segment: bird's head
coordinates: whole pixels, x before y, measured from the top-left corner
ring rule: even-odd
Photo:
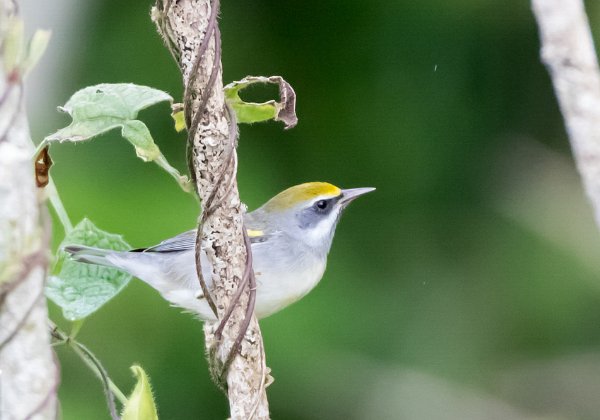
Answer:
[[[310,182],[291,187],[276,195],[259,209],[263,213],[263,217],[267,224],[273,224],[276,228],[301,241],[311,248],[326,254],[329,250],[336,226],[342,212],[351,201],[364,194],[373,191],[374,188],[341,189],[331,184],[323,182]]]

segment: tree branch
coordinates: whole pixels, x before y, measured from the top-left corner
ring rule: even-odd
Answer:
[[[157,0],[152,16],[170,51],[180,66],[185,86],[184,108],[188,133],[188,157],[191,174],[202,202],[203,211],[200,220],[196,245],[196,261],[199,278],[205,296],[222,324],[205,322],[206,345],[213,376],[218,384],[225,375],[232,419],[265,419],[269,417],[266,387],[267,372],[261,334],[253,309],[255,292],[252,283],[254,278],[251,267],[251,259],[246,257],[249,248],[244,238],[243,217],[236,181],[237,158],[236,151],[237,127],[233,113],[229,112],[224,100],[220,55],[221,51],[220,34],[217,22],[218,0]],[[200,247],[201,243],[212,266],[213,290],[207,290],[200,267]]]
[[[50,338],[47,329],[47,312],[44,288],[50,233],[50,221],[46,213],[42,212],[35,182],[32,158],[34,146],[30,138],[23,97],[23,68],[15,61],[12,67],[6,48],[7,43],[24,34],[15,28],[21,24],[16,15],[16,5],[4,0],[0,4],[0,204],[0,293],[0,417],[10,419],[40,418],[48,419],[57,417],[57,391],[59,380],[59,372],[50,344]]]
[[[600,227],[600,74],[596,55],[589,25],[582,0],[532,0],[533,10],[538,23],[542,48],[541,52],[542,58],[550,74],[565,123],[578,169],[582,177],[586,192],[592,203],[595,213],[596,222]]]

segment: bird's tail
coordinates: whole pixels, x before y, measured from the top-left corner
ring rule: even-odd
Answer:
[[[100,265],[110,267],[114,267],[113,263],[112,263],[106,258],[108,254],[116,252],[115,251],[98,248],[91,247],[80,245],[71,245],[63,248],[66,252],[70,254],[71,258],[76,261],[84,263]]]

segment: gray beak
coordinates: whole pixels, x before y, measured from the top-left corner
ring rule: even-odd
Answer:
[[[371,192],[376,189],[371,187],[365,187],[367,188],[362,188],[346,189],[342,190],[342,194],[340,199],[340,203],[344,206],[348,205],[352,201],[358,197],[367,193]]]

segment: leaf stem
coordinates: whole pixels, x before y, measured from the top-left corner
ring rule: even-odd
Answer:
[[[127,403],[127,398],[114,382],[107,376],[105,376],[106,372],[103,372],[98,359],[80,343],[75,340],[69,339],[67,342],[68,345],[101,380],[107,384],[110,390],[123,406]]]
[[[50,320],[51,336],[58,340],[57,344],[65,344],[75,352],[81,359],[96,375],[117,399],[124,406],[127,402],[127,397],[110,378],[95,355],[82,344],[75,340],[73,336],[68,335],[52,322]],[[76,325],[75,323],[73,330],[76,331]]]
[[[186,176],[182,176],[177,169],[170,165],[162,153],[153,161],[162,168],[174,178],[182,189],[184,191],[189,193],[193,191],[193,187],[190,181]]]
[[[49,182],[46,188],[46,192],[50,201],[50,202],[63,226],[66,235],[74,228],[70,220],[63,204],[61,200],[55,185],[52,177],[49,177]]]
[[[70,340],[74,340],[79,332],[85,321],[85,318],[81,318],[83,319],[76,320],[72,322],[72,325],[71,330],[69,336]]]
[[[48,143],[46,139],[43,139],[37,146],[35,150],[33,155],[33,159],[38,156],[41,151],[48,145]]]

